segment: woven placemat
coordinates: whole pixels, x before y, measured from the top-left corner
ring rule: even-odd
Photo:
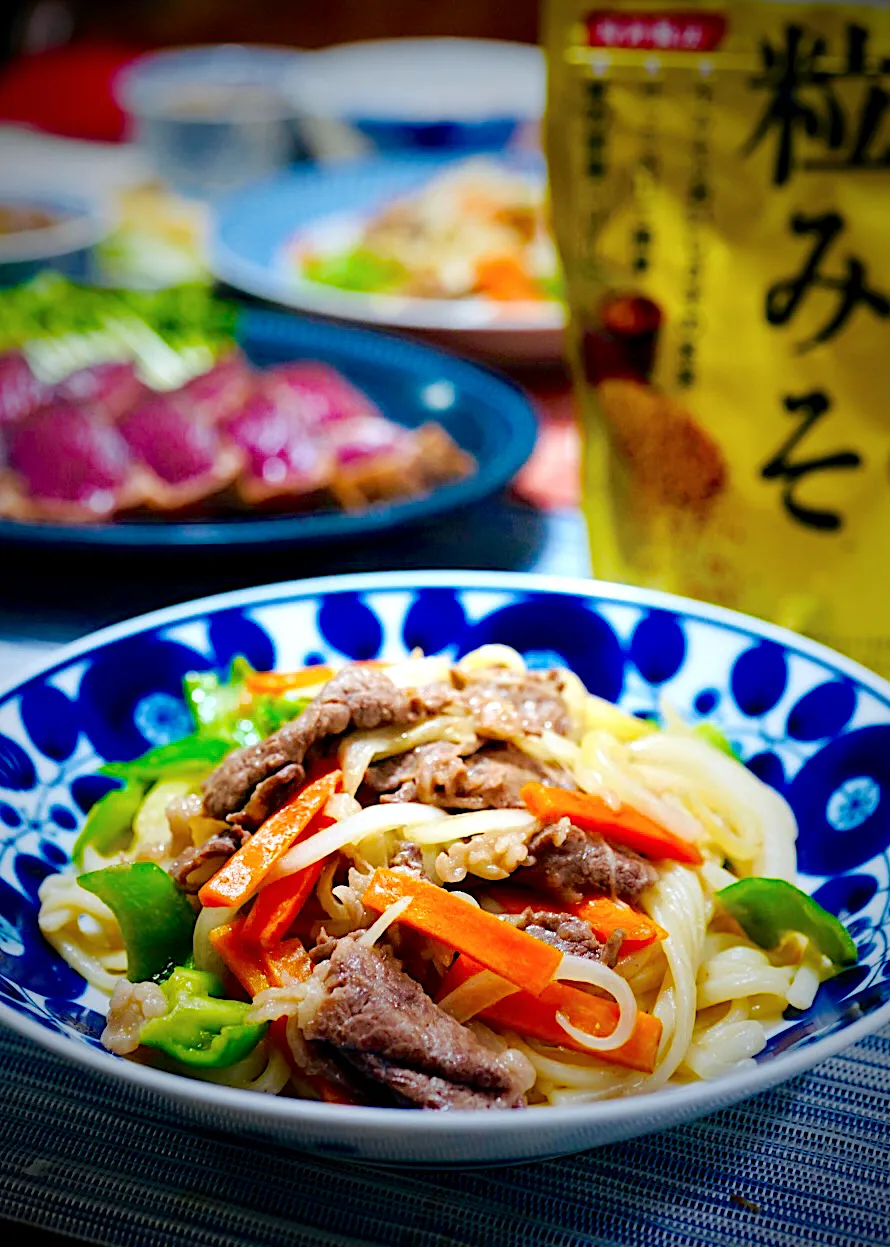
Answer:
[[[183,1124],[155,1094],[102,1080],[0,1027],[0,1216],[116,1247],[230,1247],[250,1244],[283,1247],[687,1247],[884,1247],[890,1243],[890,1027],[804,1076],[758,1098],[692,1125],[559,1160],[490,1169],[460,1170],[385,1169],[322,1159],[273,1145],[202,1131]]]

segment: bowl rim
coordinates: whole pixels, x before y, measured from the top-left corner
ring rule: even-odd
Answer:
[[[0,1002],[0,1022],[58,1055],[81,1064],[95,1072],[209,1111],[242,1112],[246,1120],[274,1125],[300,1124],[306,1127],[361,1126],[365,1138],[390,1139],[395,1135],[471,1133],[495,1140],[538,1122],[555,1132],[587,1125],[601,1129],[624,1126],[635,1117],[650,1132],[719,1109],[801,1074],[890,1022],[890,1000],[867,1015],[801,1048],[777,1055],[770,1063],[716,1079],[585,1104],[547,1107],[527,1115],[456,1110],[445,1113],[410,1113],[401,1109],[340,1105],[257,1094],[142,1066],[50,1030]],[[28,683],[50,674],[102,646],[145,631],[177,624],[213,611],[279,603],[337,592],[370,593],[375,591],[444,588],[558,594],[671,611],[775,642],[791,652],[831,666],[890,702],[890,683],[855,661],[783,627],[742,613],[659,590],[600,580],[511,572],[429,570],[425,571],[356,573],[287,581],[218,593],[144,614],[94,632],[55,651],[23,677],[0,686],[0,704]]]
[[[420,128],[449,124],[461,129],[471,129],[483,124],[512,122],[518,124],[541,121],[545,106],[545,60],[540,46],[515,40],[452,35],[428,36],[406,35],[340,42],[305,52],[303,63],[295,67],[287,85],[291,96],[307,114],[323,119],[337,119],[359,127],[364,124],[395,127],[406,126]],[[495,57],[503,66],[526,61],[530,73],[540,73],[540,99],[512,107],[494,105],[482,109],[452,110],[446,107],[421,112],[401,111],[397,107],[376,105],[370,98],[365,105],[337,103],[331,95],[321,101],[314,99],[311,90],[316,73],[333,70],[339,73],[347,72],[363,62],[379,74],[381,61],[391,60],[396,54],[415,55],[430,51],[443,59],[450,58],[466,67],[468,57],[490,62]]]
[[[100,203],[76,196],[51,191],[40,185],[30,187],[24,182],[0,192],[0,202],[5,205],[18,205],[59,211],[66,214],[62,219],[48,226],[18,231],[0,236],[0,263],[10,263],[62,256],[94,246],[110,232],[113,222],[111,213]]]
[[[162,118],[172,124],[220,123],[226,124],[243,120],[236,110],[226,111],[211,117],[182,115],[167,111],[169,103],[165,92],[170,88],[243,85],[270,86],[277,98],[278,107],[258,119],[270,123],[294,120],[299,114],[288,88],[289,77],[307,54],[300,50],[282,45],[221,42],[156,49],[137,55],[120,67],[114,76],[111,87],[113,98],[125,113],[135,117]],[[195,64],[207,67],[207,75],[195,74]],[[270,69],[276,71],[269,82]]]

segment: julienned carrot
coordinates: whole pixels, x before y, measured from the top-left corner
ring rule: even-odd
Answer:
[[[565,904],[530,889],[526,890],[499,883],[488,894],[505,913],[519,914],[528,909],[536,912],[555,913],[570,913],[588,922],[597,938],[604,942],[616,929],[624,931],[621,953],[626,954],[638,951],[657,940],[666,938],[667,932],[645,914],[634,909],[625,902],[603,895],[588,896],[578,902]]]
[[[310,866],[267,884],[260,889],[245,922],[244,937],[265,948],[271,947],[282,940],[309,898],[328,859],[324,858]],[[301,841],[331,825],[333,820],[322,812],[312,819],[297,838],[297,842]]]
[[[269,672],[251,671],[245,677],[245,686],[251,693],[262,694],[281,695],[290,691],[313,686],[330,680],[334,674],[331,668],[321,665],[317,665],[290,672],[273,671]]]
[[[533,937],[437,886],[401,873],[381,868],[376,871],[362,897],[365,908],[382,913],[390,904],[409,896],[413,902],[397,920],[460,952],[464,952],[501,977],[537,995],[550,983],[559,967],[563,954],[556,948]]]
[[[301,941],[297,939],[285,940],[268,949],[260,949],[245,938],[245,919],[239,915],[233,921],[210,932],[210,941],[228,969],[251,997],[271,987],[282,987],[289,978],[301,981],[309,977],[312,969],[311,961]]]
[[[277,812],[269,817],[260,827],[201,888],[198,895],[202,906],[241,906],[254,894],[277,860],[288,850],[311,820],[318,814],[336,790],[342,777],[338,769],[324,775],[303,789]]]
[[[283,939],[314,888],[328,859],[324,858],[308,867],[270,883],[260,890],[252,908],[245,920],[244,937],[263,948],[271,947]]]
[[[570,906],[572,913],[588,922],[598,939],[605,941],[617,930],[623,931],[624,937],[621,946],[621,955],[638,951],[656,941],[666,939],[668,932],[647,915],[634,909],[625,902],[604,895],[586,898]]]
[[[522,788],[521,797],[529,811],[542,822],[551,823],[567,816],[578,829],[597,833],[610,842],[631,849],[655,860],[667,859],[691,865],[701,865],[702,857],[696,846],[630,807],[621,805],[616,811],[600,797],[532,782]]]
[[[521,990],[482,1010],[478,1016],[484,1020],[514,1031],[520,1035],[553,1045],[590,1054],[590,1050],[563,1029],[557,1020],[557,1014],[564,1014],[571,1023],[596,1038],[611,1033],[618,1021],[619,1010],[616,1004],[597,996],[592,996],[567,984],[551,982],[538,997]],[[639,1011],[630,1040],[618,1048],[594,1053],[601,1060],[649,1073],[654,1070],[663,1023],[651,1015]],[[438,994],[440,1000],[483,969],[482,965],[461,954],[448,971]]]
[[[273,987],[284,987],[289,980],[303,981],[308,978],[312,971],[312,963],[300,939],[292,938],[287,940],[283,940],[273,947],[261,951],[260,955],[265,974]]]
[[[228,969],[251,997],[272,985],[255,948],[251,947],[243,938],[244,918],[237,916],[232,922],[216,928],[210,932],[209,938],[212,945]]]
[[[499,301],[539,301],[542,297],[541,290],[515,257],[507,255],[484,257],[476,266],[476,280],[479,290],[490,298]]]

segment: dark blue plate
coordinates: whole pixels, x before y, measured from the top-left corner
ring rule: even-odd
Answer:
[[[239,343],[253,363],[261,367],[302,358],[321,359],[338,369],[375,401],[389,418],[410,428],[436,419],[476,461],[476,471],[464,480],[443,486],[424,497],[348,514],[333,510],[282,517],[238,517],[174,523],[161,519],[78,526],[0,521],[0,542],[57,547],[161,550],[173,547],[201,548],[291,546],[362,537],[424,520],[477,502],[501,489],[526,461],[535,443],[536,421],[533,409],[521,390],[506,378],[436,350],[379,333],[300,319],[285,313],[249,310],[242,312],[238,326]]]

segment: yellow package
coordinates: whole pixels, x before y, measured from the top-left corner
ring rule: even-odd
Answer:
[[[890,593],[886,566],[890,544],[890,8],[878,5],[754,3],[639,3],[598,8],[585,0],[550,0],[545,25],[550,74],[547,138],[553,214],[572,316],[571,351],[582,408],[585,447],[584,494],[595,574],[684,593],[765,617],[813,635],[890,675]]]

